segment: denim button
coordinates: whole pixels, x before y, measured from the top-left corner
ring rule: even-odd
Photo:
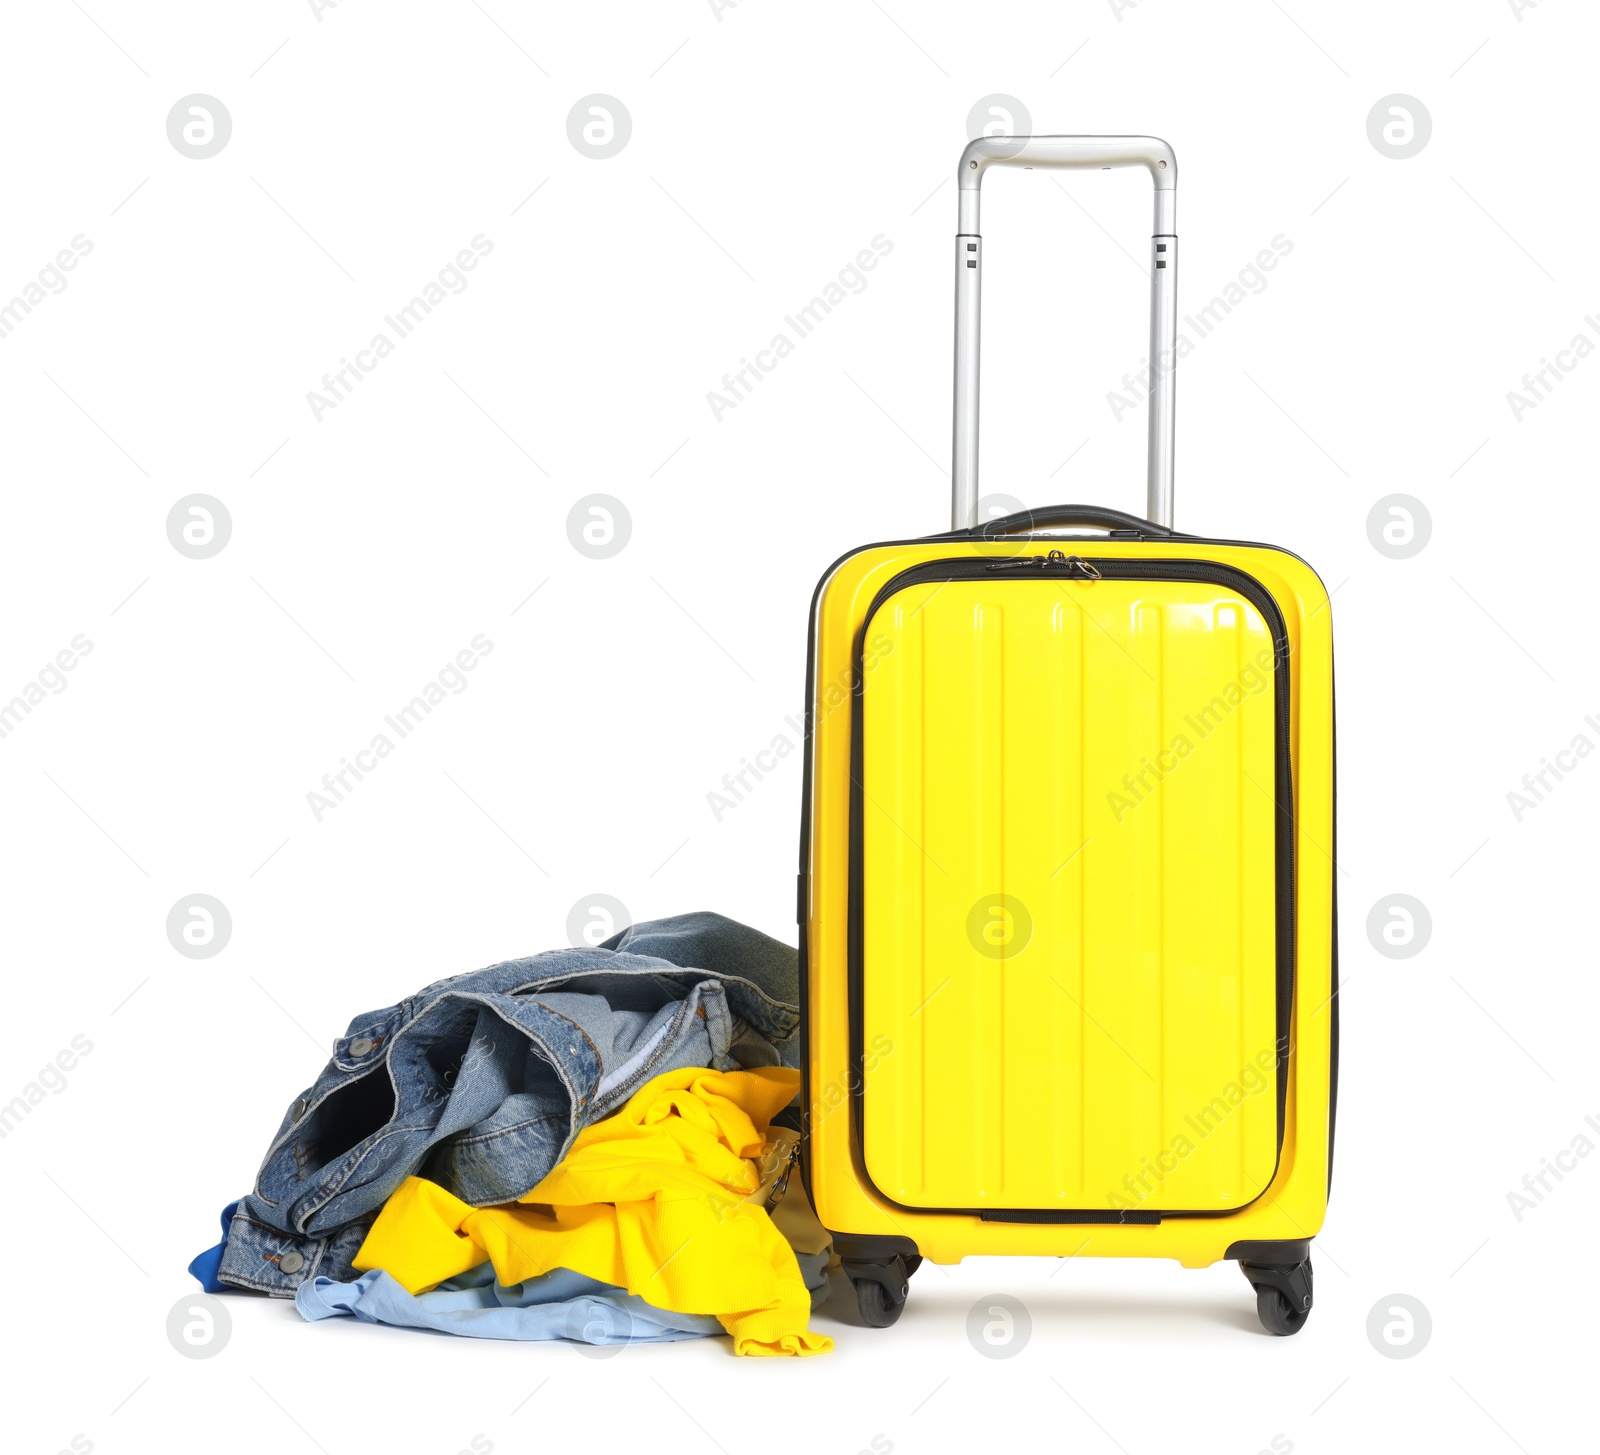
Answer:
[[[373,1048],[373,1040],[363,1036],[358,1038],[351,1043],[349,1048],[350,1054],[356,1057],[365,1057]]]
[[[299,1271],[304,1265],[303,1256],[297,1251],[291,1250],[282,1255],[279,1260],[279,1267],[282,1272],[292,1274]]]
[[[294,1102],[291,1108],[291,1116],[292,1120],[297,1121],[303,1117],[308,1108],[308,1103],[305,1097],[301,1097]]]

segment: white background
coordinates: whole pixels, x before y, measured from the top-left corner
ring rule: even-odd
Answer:
[[[20,290],[80,233],[94,249],[0,344],[5,480],[0,699],[10,700],[79,632],[94,649],[0,744],[9,1011],[0,1030],[0,1102],[80,1035],[94,1048],[2,1141],[11,1450],[318,1451],[582,1448],[971,1450],[1017,1440],[1096,1452],[1406,1449],[1557,1450],[1591,1440],[1596,1156],[1515,1219],[1506,1195],[1598,1118],[1592,828],[1600,764],[1590,757],[1518,822],[1505,796],[1600,713],[1594,657],[1594,358],[1517,421],[1505,396],[1580,331],[1591,337],[1595,14],[1574,2],[1335,3],[914,5],[911,0],[536,6],[511,0],[227,6],[56,0],[7,14],[0,298]],[[838,1352],[806,1363],[735,1361],[720,1340],[590,1358],[569,1346],[499,1345],[300,1320],[288,1303],[231,1298],[232,1338],[214,1359],[178,1358],[164,1328],[221,1205],[246,1189],[277,1119],[351,1017],[445,974],[564,943],[573,906],[604,892],[638,918],[711,907],[790,939],[801,768],[794,753],[718,822],[706,797],[801,709],[806,602],[826,564],[856,544],[945,526],[954,166],[975,101],[1019,97],[1039,132],[1154,132],[1181,158],[1182,310],[1205,303],[1281,233],[1293,250],[1179,370],[1178,525],[1295,549],[1336,589],[1344,1051],[1336,1174],[1311,1321],[1296,1339],[1266,1338],[1236,1268],[1020,1260],[923,1269],[892,1332],[817,1317]],[[987,186],[985,492],[1142,508],[1143,412],[1116,421],[1105,396],[1144,355],[1146,177],[993,172]],[[494,650],[423,726],[319,823],[305,798],[479,632]],[[319,423],[306,395],[479,233],[494,249],[448,300]],[[869,279],[720,423],[705,396],[879,234],[894,245]],[[1010,1359],[981,1358],[965,1336],[968,1310],[995,1291],[1025,1300],[1033,1335]],[[228,906],[232,939],[214,959],[182,958],[164,933],[169,908],[199,892]],[[175,101],[200,91],[227,105],[233,137],[208,161],[179,155],[164,128]],[[1364,930],[1370,908],[1399,891],[1430,909],[1432,940],[1409,960],[1379,956]],[[1369,1310],[1397,1291],[1423,1301],[1434,1332],[1415,1358],[1381,1358],[1366,1335]],[[620,98],[633,118],[628,146],[597,162],[568,142],[568,110],[591,92]],[[633,535],[620,555],[593,561],[568,543],[568,511],[594,492],[625,502]],[[195,561],[168,544],[168,510],[193,492],[221,499],[233,520],[226,549]],[[1433,524],[1425,550],[1395,561],[1368,542],[1368,511],[1394,492],[1422,500]],[[1365,120],[1393,92],[1422,100],[1434,132],[1409,161],[1380,154]]]

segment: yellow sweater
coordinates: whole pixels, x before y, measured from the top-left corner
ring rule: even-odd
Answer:
[[[760,1184],[755,1164],[773,1116],[793,1099],[799,1074],[787,1067],[728,1072],[685,1068],[660,1075],[636,1092],[619,1112],[582,1130],[564,1160],[515,1204],[475,1209],[432,1182],[412,1176],[388,1199],[353,1262],[358,1270],[383,1269],[414,1294],[489,1260],[501,1285],[513,1285],[553,1269],[567,1268],[629,1290],[660,1308],[718,1316],[740,1355],[804,1355],[828,1352],[834,1341],[806,1330],[811,1303],[792,1250],[758,1201],[747,1201]]]

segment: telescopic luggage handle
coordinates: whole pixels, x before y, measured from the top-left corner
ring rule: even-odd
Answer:
[[[995,136],[973,140],[963,152],[958,175],[959,219],[956,246],[956,301],[952,484],[952,529],[961,530],[977,526],[979,429],[980,297],[983,251],[979,225],[982,176],[990,165],[1105,170],[1115,167],[1144,166],[1154,182],[1154,220],[1151,254],[1150,390],[1147,513],[1149,521],[1171,528],[1173,517],[1174,409],[1177,241],[1175,217],[1176,157],[1168,143],[1153,137],[1049,136],[1029,137]]]

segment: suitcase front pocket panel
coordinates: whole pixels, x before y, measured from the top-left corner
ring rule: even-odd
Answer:
[[[910,572],[882,593],[861,633],[854,796],[852,1006],[864,1166],[880,1193],[910,1208],[1076,1214],[1099,1221],[1233,1210],[1252,1202],[1273,1179],[1281,1138],[1280,1040],[1287,1026],[1292,895],[1285,897],[1287,669],[1270,599],[1239,572],[1197,566],[1196,579],[1087,577],[1074,571],[947,562]]]

